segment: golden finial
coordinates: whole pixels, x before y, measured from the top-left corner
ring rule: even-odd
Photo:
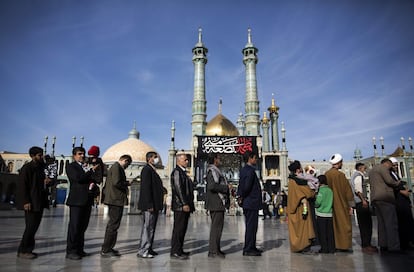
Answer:
[[[272,98],[271,105],[268,109],[269,112],[272,113],[277,113],[279,109],[279,108],[280,107],[276,106],[273,92],[272,94]]]
[[[263,119],[261,120],[263,124],[268,124],[270,120],[267,118],[266,112],[264,112],[263,117]]]

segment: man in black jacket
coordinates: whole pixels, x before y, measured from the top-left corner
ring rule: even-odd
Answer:
[[[123,214],[124,206],[128,204],[128,189],[129,183],[126,178],[125,169],[131,164],[132,160],[131,155],[122,155],[117,162],[114,163],[108,171],[104,191],[105,196],[104,200],[104,204],[108,205],[108,212],[109,220],[106,229],[101,254],[102,257],[116,257],[120,256],[119,251],[114,249],[115,243],[116,245],[117,236]]]
[[[156,152],[151,151],[146,154],[147,165],[145,165],[141,173],[141,186],[138,207],[143,213],[141,236],[137,257],[146,258],[152,258],[159,254],[152,249],[157,221],[159,213],[163,208],[163,187],[161,179],[157,173],[155,166],[160,162]]]
[[[40,224],[44,208],[48,208],[48,196],[46,187],[51,181],[51,179],[45,176],[44,170],[45,166],[43,159],[43,149],[35,146],[30,148],[29,153],[32,161],[24,165],[21,169],[19,175],[19,179],[17,189],[17,200],[18,208],[25,210],[25,223],[26,225],[21,242],[19,246],[17,256],[20,258],[29,259],[33,259],[37,257],[37,254],[33,252],[35,244],[35,235]]]
[[[220,166],[220,158],[218,154],[209,154],[208,161],[209,165],[207,169],[207,186],[206,209],[210,212],[211,222],[209,244],[209,250],[208,257],[214,258],[215,257],[225,258],[225,253],[221,251],[220,243],[224,224],[224,214],[226,209],[229,208],[229,198],[231,185],[228,184],[226,179],[218,167]]]
[[[256,247],[256,237],[258,226],[258,213],[261,208],[262,201],[260,182],[255,172],[258,155],[254,152],[246,152],[243,156],[245,166],[240,171],[240,177],[238,189],[238,195],[243,198],[243,211],[245,218],[245,241],[243,249],[243,256],[261,256],[262,251]]]
[[[188,258],[189,253],[184,251],[183,250],[183,245],[190,215],[195,209],[193,198],[194,198],[193,191],[193,185],[191,180],[186,173],[186,168],[188,164],[188,159],[186,154],[179,154],[176,161],[177,165],[171,174],[172,203],[172,208],[174,212],[174,222],[171,243],[171,257],[174,258],[183,260]]]
[[[99,164],[93,166],[89,169],[84,169],[85,148],[81,147],[76,147],[72,150],[73,162],[67,165],[66,170],[70,185],[69,190],[69,194],[66,203],[70,208],[70,217],[68,227],[66,255],[66,258],[74,260],[78,260],[91,254],[89,254],[84,251],[84,238],[86,229],[87,229],[91,212],[91,207],[93,204],[93,195],[89,191],[91,184],[91,177],[93,173],[99,166]]]

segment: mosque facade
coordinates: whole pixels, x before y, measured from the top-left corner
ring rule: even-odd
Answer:
[[[192,104],[192,129],[191,133],[192,139],[190,148],[178,151],[175,146],[175,124],[173,120],[171,131],[171,142],[168,159],[167,172],[171,172],[175,165],[175,157],[182,152],[187,155],[189,159],[188,173],[197,185],[201,195],[204,191],[207,163],[207,158],[210,153],[220,153],[222,164],[221,169],[230,183],[237,185],[239,177],[239,169],[244,165],[242,157],[247,151],[256,152],[259,156],[259,162],[257,168],[257,174],[262,181],[264,186],[271,191],[276,191],[287,185],[288,150],[286,146],[285,131],[283,123],[281,123],[281,133],[282,143],[279,142],[279,108],[272,97],[271,105],[261,119],[260,112],[260,103],[258,99],[256,68],[258,63],[258,49],[253,45],[251,29],[248,29],[246,46],[242,49],[242,62],[245,68],[245,79],[246,85],[245,92],[244,113],[239,113],[235,126],[222,112],[222,102],[220,98],[218,114],[207,122],[207,111],[205,69],[208,62],[208,50],[202,41],[202,30],[199,29],[197,42],[192,50],[192,61],[194,65],[194,88]]]

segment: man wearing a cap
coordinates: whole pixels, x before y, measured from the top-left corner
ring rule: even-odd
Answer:
[[[396,211],[394,189],[401,183],[392,178],[390,171],[393,165],[391,161],[387,158],[384,158],[379,165],[375,165],[369,172],[369,180],[371,191],[371,201],[374,206],[377,217],[378,231],[378,244],[380,247],[382,253],[388,252],[391,253],[396,253],[400,251],[400,243],[398,229],[398,223]]]
[[[352,252],[352,226],[350,214],[350,210],[354,204],[354,199],[352,189],[348,180],[343,172],[339,171],[342,167],[342,156],[339,154],[333,154],[329,161],[333,167],[325,173],[328,182],[328,186],[333,190],[333,221],[335,241],[335,246],[336,250],[344,252]]]
[[[102,160],[99,156],[100,154],[100,150],[99,146],[92,145],[88,151],[88,158],[87,160],[89,167],[93,167],[94,165],[98,165],[100,166],[96,171],[92,173],[91,177],[90,192],[93,196],[94,199],[100,195],[100,190],[102,189],[103,185],[103,179],[107,174],[107,169],[104,164]],[[100,201],[104,201],[101,199],[97,199],[97,202],[94,204],[99,204]]]

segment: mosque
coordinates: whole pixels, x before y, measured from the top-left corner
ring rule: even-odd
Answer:
[[[235,125],[226,117],[222,113],[222,103],[220,99],[218,114],[207,122],[205,69],[208,61],[207,55],[208,51],[202,40],[202,30],[198,29],[198,41],[192,50],[192,60],[194,67],[194,85],[192,105],[191,133],[192,139],[190,148],[175,148],[175,124],[172,120],[170,145],[166,166],[160,161],[157,170],[163,180],[165,187],[169,190],[170,184],[169,177],[172,170],[175,166],[175,159],[178,154],[186,154],[189,160],[188,174],[197,185],[197,195],[199,202],[204,200],[206,170],[208,153],[220,153],[222,165],[221,169],[228,181],[236,186],[239,178],[239,169],[243,166],[242,155],[248,151],[253,151],[259,154],[257,173],[263,183],[263,187],[270,192],[276,192],[287,188],[288,174],[288,152],[286,144],[286,132],[283,122],[280,123],[280,138],[279,134],[279,109],[273,96],[270,105],[260,116],[257,85],[256,68],[258,61],[258,49],[253,45],[251,29],[248,29],[246,46],[242,49],[242,61],[245,67],[245,91],[244,114],[240,112]],[[139,139],[140,135],[135,124],[126,139],[114,144],[103,153],[102,158],[105,164],[109,167],[124,154],[130,154],[133,159],[132,165],[126,169],[126,175],[129,180],[139,182],[140,173],[146,162],[145,156],[148,151],[157,151],[151,146]],[[15,183],[15,175],[25,162],[30,160],[29,154],[20,154],[9,152],[0,152],[0,168],[1,180],[0,187],[2,202],[8,198],[10,184]],[[67,180],[65,166],[72,161],[71,155],[55,156],[58,167],[58,178],[63,181]],[[344,162],[343,171],[349,179],[352,174],[355,162],[362,159],[359,150],[355,150],[355,161]],[[303,165],[311,164],[317,169],[318,175],[323,173],[330,168],[329,162],[302,162]],[[414,167],[407,171],[403,171],[407,165],[407,161],[404,155],[397,154],[400,161],[402,176],[411,181],[410,174]],[[363,160],[370,166],[378,162],[376,156]],[[52,154],[54,155],[55,137],[52,143]],[[44,147],[46,153],[47,147],[47,137]],[[71,145],[75,147],[75,137]],[[411,144],[411,163],[413,153]],[[83,146],[83,137],[79,145]]]

